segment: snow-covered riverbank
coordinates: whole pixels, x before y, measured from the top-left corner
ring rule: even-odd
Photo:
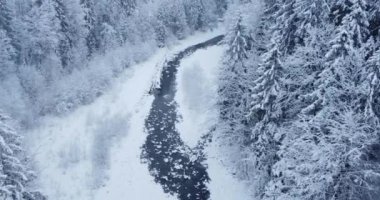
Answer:
[[[182,60],[181,66],[178,71],[176,100],[179,106],[178,110],[182,118],[177,125],[177,129],[181,135],[182,140],[190,147],[195,147],[203,135],[207,134],[215,125],[218,119],[218,112],[216,106],[218,74],[218,70],[224,51],[224,46],[215,46],[199,50],[190,56]],[[233,176],[223,164],[220,158],[217,143],[212,142],[206,146],[204,153],[206,154],[206,163],[208,167],[207,171],[211,180],[208,185],[212,200],[247,200],[252,199],[247,192],[246,185],[236,180]]]
[[[184,40],[172,47],[159,50],[154,56],[147,61],[127,69],[121,77],[115,81],[113,88],[93,103],[82,107],[64,117],[46,117],[38,127],[27,134],[28,151],[37,171],[38,177],[35,184],[42,188],[42,192],[51,199],[58,200],[67,200],[78,199],[83,200],[104,199],[118,199],[123,198],[144,200],[157,199],[171,199],[168,195],[163,193],[161,186],[153,182],[146,165],[140,163],[141,147],[145,139],[144,126],[144,120],[150,109],[153,98],[148,92],[159,71],[159,68],[166,58],[187,47],[206,40],[220,34],[223,30],[219,29],[214,31],[205,33],[199,33]]]

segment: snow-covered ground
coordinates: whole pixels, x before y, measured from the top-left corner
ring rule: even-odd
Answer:
[[[220,65],[220,61],[223,55],[224,46],[216,46],[205,49],[199,50],[190,56],[182,60],[181,65],[178,71],[177,80],[177,87],[176,100],[179,106],[178,110],[182,118],[176,126],[184,142],[191,147],[194,147],[203,135],[210,131],[217,121],[218,115],[216,106],[217,88],[217,82],[218,68]],[[208,166],[207,171],[211,180],[208,186],[210,191],[212,200],[248,200],[253,198],[246,192],[249,191],[246,185],[236,180],[223,164],[219,155],[217,143],[211,143],[205,150],[207,157],[206,162]]]
[[[216,102],[217,87],[216,82],[217,69],[219,65],[219,60],[223,53],[223,47],[217,46],[199,50],[190,56],[182,60],[180,68],[178,69],[177,82],[177,90],[175,99],[178,103],[178,110],[183,119],[177,124],[177,128],[182,138],[188,146],[195,147],[200,139],[202,135],[206,134],[209,130],[210,126],[216,124],[217,114],[216,109],[213,109]]]
[[[140,147],[144,141],[144,119],[149,110],[153,97],[146,95],[155,71],[155,65],[163,56],[161,52],[149,61],[128,69],[123,77],[115,83],[114,88],[91,105],[84,106],[68,116],[63,118],[47,118],[39,128],[29,135],[34,139],[30,146],[31,151],[35,151],[33,158],[39,173],[38,183],[42,188],[44,193],[48,195],[49,199],[62,200],[81,199],[79,200],[108,199],[117,199],[128,196],[137,197],[131,199],[150,199],[154,197],[161,199],[169,199],[162,191],[161,187],[153,183],[146,166],[140,163]]]

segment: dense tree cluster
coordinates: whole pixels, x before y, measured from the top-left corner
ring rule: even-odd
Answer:
[[[380,2],[376,0],[274,0],[263,3],[257,22],[252,24],[248,18],[261,9],[244,9],[258,2],[237,2],[239,12],[229,16],[229,27],[233,30],[228,33],[226,57],[236,58],[245,64],[237,62],[224,62],[220,75],[220,98],[219,102],[222,140],[231,146],[227,151],[232,152],[228,160],[239,169],[245,168],[249,170],[237,170],[239,177],[247,180],[254,185],[254,195],[260,199],[376,199],[380,193],[380,164],[379,89],[380,45],[379,40]],[[249,72],[247,77],[238,73]]]
[[[89,103],[106,90],[112,79],[116,77],[126,68],[149,57],[155,50],[175,42],[195,32],[214,28],[227,9],[227,1],[222,0],[80,0],[0,0],[0,108],[27,127],[31,124],[40,116],[53,114],[63,114],[74,109],[79,105]],[[28,170],[28,163],[24,163],[21,136],[10,126],[8,118],[0,112],[0,199],[45,199],[42,195],[29,189],[28,184],[32,178],[32,174]]]
[[[147,58],[157,48],[172,43],[177,39],[181,39],[195,31],[214,27],[226,8],[228,2],[219,0],[199,0],[195,1],[183,0],[178,1],[116,0],[103,0],[99,1],[89,0],[0,0],[0,77],[0,96],[9,97],[0,101],[0,107],[18,117],[23,117],[30,113],[38,114],[61,113],[71,110],[80,104],[87,103],[103,92],[110,80],[124,68]],[[105,58],[107,63],[101,64],[95,60],[100,57]],[[118,53],[117,59],[107,55]]]

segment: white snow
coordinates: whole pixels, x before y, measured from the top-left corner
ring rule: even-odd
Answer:
[[[154,183],[153,178],[149,174],[147,166],[140,161],[141,147],[145,141],[146,135],[144,131],[144,121],[149,112],[153,97],[147,94],[153,82],[157,81],[158,74],[163,61],[172,54],[187,47],[212,38],[222,33],[222,28],[206,33],[198,33],[185,40],[179,41],[174,47],[161,49],[151,58],[147,61],[127,69],[121,77],[115,81],[113,88],[90,105],[83,106],[67,116],[61,117],[46,117],[39,126],[28,133],[25,141],[28,141],[28,152],[33,152],[29,156],[34,162],[38,178],[35,183],[42,188],[42,192],[51,199],[58,200],[70,200],[74,199],[87,200],[106,200],[125,199],[148,200],[154,199],[159,200],[174,199],[174,197],[165,194],[159,184]]]
[[[177,90],[175,98],[179,105],[178,110],[183,119],[176,125],[180,133],[182,138],[188,146],[193,147],[196,145],[202,135],[206,134],[209,130],[210,126],[216,123],[217,116],[217,111],[214,107],[217,95],[217,79],[216,75],[219,64],[219,59],[223,54],[223,48],[219,46],[216,46],[205,49],[199,50],[190,56],[182,60],[181,65],[178,71],[177,80]]]
[[[224,165],[221,159],[224,156],[217,150],[219,149],[218,144],[214,142],[209,145],[206,150],[208,170],[207,170],[211,180],[208,186],[211,193],[211,200],[252,200],[253,198],[250,192],[249,185],[237,179],[233,176],[231,171]]]
[[[110,199],[118,199],[127,195],[136,199],[150,199],[154,197],[161,199],[168,199],[159,185],[154,184],[146,166],[140,163],[139,157],[141,152],[140,148],[145,139],[144,126],[144,120],[149,111],[153,97],[146,95],[155,71],[155,63],[163,55],[159,53],[148,62],[130,68],[109,93],[90,105],[84,106],[65,118],[48,118],[39,129],[34,130],[34,143],[30,145],[31,150],[37,149],[34,159],[39,170],[39,184],[43,187],[43,192],[53,199],[62,200],[77,199],[86,200],[99,199],[103,200]],[[108,181],[103,177],[109,177]],[[95,190],[100,187],[99,191]]]
[[[218,69],[220,66],[220,61],[223,55],[224,46],[215,46],[203,50],[199,50],[183,60],[179,69],[177,77],[177,87],[176,100],[178,104],[178,110],[182,118],[177,124],[177,128],[183,140],[188,146],[192,147],[196,146],[202,135],[206,134],[217,122],[218,118],[218,114],[216,106],[217,88],[217,81]],[[207,171],[211,180],[208,185],[211,195],[211,200],[247,200],[252,199],[248,192],[249,190],[245,184],[237,180],[222,163],[218,145],[217,143],[212,142],[205,150],[207,157],[206,162],[208,166]]]

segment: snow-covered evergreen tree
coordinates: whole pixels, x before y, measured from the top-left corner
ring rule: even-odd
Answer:
[[[101,41],[101,45],[104,49],[105,50],[117,47],[121,45],[122,41],[119,34],[112,25],[109,24],[105,22],[106,23],[103,23],[101,27],[101,31],[99,34],[102,39]]]
[[[311,42],[306,40],[315,38],[315,28],[322,29],[326,24],[326,23],[330,9],[330,6],[328,5],[326,0],[296,0],[295,2],[294,9],[297,16],[297,27],[296,34],[305,46]]]
[[[378,0],[368,0],[368,6],[370,14],[369,13],[370,23],[370,27],[371,35],[374,37],[378,37],[380,34],[380,20],[379,22],[380,16],[380,1]]]
[[[221,118],[227,123],[231,130],[226,132],[235,135],[240,135],[246,124],[245,110],[248,108],[249,83],[247,82],[251,76],[249,68],[253,68],[253,66],[248,63],[247,64],[248,52],[251,49],[250,44],[250,36],[248,30],[242,22],[242,18],[240,15],[231,25],[230,30],[225,38],[225,43],[227,44],[226,57],[224,60],[221,75],[221,82],[219,86],[219,92],[222,98],[220,100]]]
[[[251,37],[247,29],[242,23],[242,16],[239,16],[237,20],[236,21],[236,25],[232,26],[232,27],[229,34],[227,34],[226,41],[228,48],[226,53],[229,58],[227,58],[232,65],[236,64],[243,61],[243,60],[248,58],[248,53],[247,51],[251,49],[250,44],[251,46]]]
[[[14,5],[12,1],[6,0],[1,0],[0,3],[0,29],[3,30],[6,36],[9,40],[14,52],[11,54],[11,58],[13,62],[18,63],[19,61],[19,52],[20,48],[19,44],[14,25],[14,20],[15,22],[14,16],[14,12],[12,12],[12,5]]]
[[[91,0],[81,0],[80,3],[82,7],[84,15],[84,20],[85,24],[84,25],[86,29],[86,43],[88,50],[88,55],[90,56],[99,48],[99,44],[98,37],[96,31],[96,17],[94,9],[94,2]]]
[[[23,56],[23,61],[25,64],[35,66],[39,70],[47,77],[53,77],[55,73],[61,71],[61,66],[59,60],[57,63],[56,58],[58,53],[57,51],[59,44],[59,21],[56,17],[56,13],[54,7],[50,1],[46,1],[42,2],[36,2],[28,13],[25,17],[25,25],[28,31],[24,30],[21,34],[21,39],[24,46],[22,54]],[[54,60],[55,67],[45,67],[44,65],[47,60]],[[51,71],[56,71],[52,74]]]
[[[170,33],[170,31],[168,29],[161,20],[154,20],[153,25],[153,27],[155,31],[155,39],[159,47],[164,47],[169,37]]]
[[[135,1],[137,0],[119,0],[120,5],[121,7],[127,15],[132,15],[133,12],[136,7],[137,2]]]
[[[179,38],[183,38],[187,33],[187,27],[186,16],[184,8],[182,3],[178,1],[170,3],[168,1],[164,1],[160,3],[157,16],[159,20],[163,22],[163,23],[175,36]]]
[[[15,70],[15,66],[12,57],[13,59],[15,51],[12,45],[11,40],[6,33],[6,31],[0,28],[0,78],[1,76],[3,80],[5,76],[8,75]]]
[[[276,108],[275,101],[281,98],[281,79],[283,68],[282,63],[280,60],[280,53],[277,46],[274,41],[268,52],[263,55],[263,61],[260,67],[259,66],[260,77],[255,81],[255,85],[252,90],[251,116],[251,120],[255,123],[262,121],[267,122],[275,120],[281,116],[279,108]]]
[[[367,67],[367,72],[366,76],[367,80],[365,85],[367,86],[369,90],[367,96],[366,103],[365,112],[368,117],[375,117],[379,119],[380,117],[380,106],[379,108],[380,95],[379,90],[380,92],[380,50],[377,50],[368,61],[366,65]]]
[[[51,2],[55,10],[56,14],[55,16],[58,18],[59,22],[59,35],[60,33],[58,50],[61,61],[62,66],[66,68],[69,63],[70,58],[69,51],[73,45],[73,41],[71,37],[69,36],[70,32],[70,29],[67,14],[68,16],[68,9],[62,0],[52,0]]]
[[[228,1],[226,0],[215,0],[216,6],[216,11],[219,16],[224,16],[222,15],[226,12],[228,5]]]
[[[260,74],[258,78],[254,81],[254,86],[251,90],[251,102],[249,114],[249,121],[253,126],[251,136],[251,145],[255,166],[261,177],[260,184],[265,184],[271,176],[271,167],[276,161],[277,141],[278,143],[277,132],[278,125],[281,120],[282,112],[278,103],[283,97],[283,85],[282,81],[283,71],[283,65],[280,59],[281,56],[275,41],[273,41],[267,52],[262,57],[263,59],[261,64],[258,69]],[[259,190],[261,191],[264,185],[261,185]]]
[[[31,173],[27,168],[21,161],[23,155],[23,151],[21,145],[21,138],[19,134],[12,127],[10,123],[10,118],[1,112],[0,115],[0,148],[1,152],[0,159],[0,198],[7,200],[7,199],[18,200],[23,200],[26,198],[32,200],[41,200],[44,198],[37,192],[32,192],[28,191],[27,184],[31,177]]]
[[[10,31],[11,33],[11,11],[9,7],[8,1],[6,0],[1,0],[0,3],[0,27],[9,33]]]
[[[288,53],[292,53],[294,49],[298,43],[302,42],[296,34],[298,23],[298,19],[295,10],[295,0],[286,0],[280,3],[279,8],[275,14],[275,25],[271,28],[274,32],[273,38],[277,38],[278,47],[280,52],[288,54]]]
[[[346,108],[343,112],[332,107],[319,113],[313,118],[305,116],[294,122],[289,126],[284,127],[280,130],[287,136],[282,142],[283,144],[278,152],[279,160],[273,168],[274,177],[267,186],[264,199],[297,199],[371,199],[379,193],[379,187],[377,184],[380,179],[378,163],[380,161],[369,162],[368,157],[373,152],[369,153],[372,145],[377,143],[378,139],[378,128],[370,125],[365,122],[363,114],[359,114],[352,110]]]
[[[215,22],[216,18],[216,6],[214,2],[213,1],[197,0],[183,0],[183,3],[185,11],[187,24],[189,25],[192,30],[196,30],[203,29]]]
[[[227,102],[221,103],[224,104],[235,105],[246,107],[248,98],[241,98],[242,95],[248,94],[249,84],[248,80],[253,76],[252,72],[252,68],[255,66],[248,62],[248,58],[250,54],[253,55],[251,51],[252,49],[252,38],[249,31],[248,26],[244,20],[244,15],[240,10],[235,13],[230,15],[228,27],[228,31],[225,37],[224,42],[227,46],[225,54],[226,56],[223,61],[222,73],[227,75],[223,77],[224,81],[221,85],[220,92],[222,96],[229,95],[233,90],[235,94],[226,99]],[[245,120],[243,116],[244,114],[240,113],[240,116],[231,116],[231,119],[235,118],[235,119],[243,121]],[[227,88],[232,86],[235,88],[230,91],[223,91],[228,90]],[[226,103],[230,101],[235,101],[235,103]],[[228,83],[232,80],[232,84]],[[244,108],[239,112],[243,112]],[[231,113],[226,111],[226,114]]]
[[[338,0],[336,1],[332,1],[331,6],[331,11],[332,19],[337,26],[342,24],[343,19],[346,15],[346,14],[350,12],[350,4],[349,6],[350,0]]]
[[[228,31],[223,42],[226,46],[225,56],[219,72],[219,93],[220,97],[218,102],[218,106],[220,110],[220,133],[223,138],[223,143],[230,145],[234,148],[228,150],[228,161],[234,163],[237,168],[237,176],[242,179],[247,180],[254,176],[252,169],[253,164],[250,158],[250,149],[246,147],[250,140],[251,132],[246,112],[249,108],[250,96],[250,88],[256,73],[257,64],[253,62],[258,58],[253,50],[251,33],[244,10],[237,10],[229,14],[226,20],[228,23]]]
[[[272,6],[278,8],[274,13],[274,17],[275,23],[272,28],[276,33],[279,38],[278,40],[280,51],[286,54],[292,54],[296,50],[297,46],[305,46],[309,41],[305,41],[312,39],[312,35],[315,28],[323,29],[324,26],[328,19],[331,8],[330,7],[330,0],[318,0],[314,1],[310,0],[285,0],[283,1],[278,1]]]
[[[367,8],[367,4],[366,0],[351,0],[351,4],[352,4],[350,8],[351,10],[343,19],[343,24],[346,28],[350,35],[354,43],[353,45],[356,47],[362,47],[364,42],[366,42],[368,38],[370,33],[369,28],[369,21]]]
[[[337,29],[335,37],[330,43],[332,47],[326,55],[326,61],[323,69],[319,76],[320,78],[316,81],[318,85],[317,91],[313,92],[316,101],[306,108],[305,108],[304,112],[315,112],[324,106],[329,105],[341,106],[352,105],[355,101],[355,97],[356,78],[364,64],[362,59],[363,57],[361,53],[355,49],[355,44],[354,35],[352,34],[352,30],[346,30],[350,27],[345,23]],[[344,22],[348,22],[345,18]]]

